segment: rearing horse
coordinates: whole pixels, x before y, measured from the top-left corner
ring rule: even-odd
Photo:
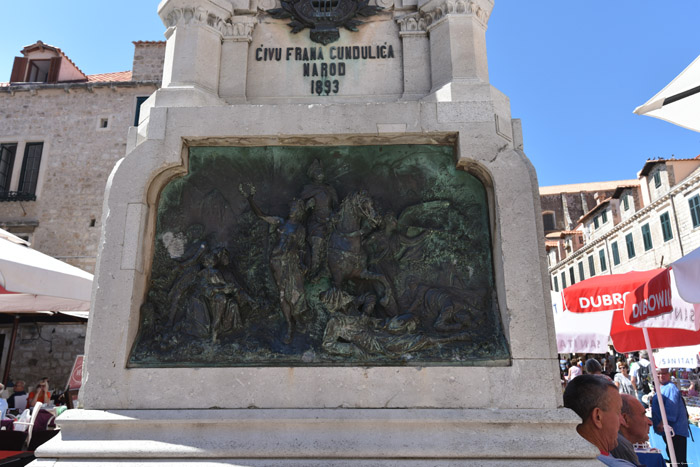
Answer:
[[[367,192],[363,190],[349,195],[342,201],[339,209],[334,218],[332,231],[329,240],[327,257],[329,270],[332,277],[333,286],[339,290],[347,280],[357,279],[381,284],[383,288],[380,304],[385,307],[392,301],[390,284],[384,275],[367,271],[367,255],[362,246],[363,238],[380,225],[380,218],[374,207],[373,201]]]

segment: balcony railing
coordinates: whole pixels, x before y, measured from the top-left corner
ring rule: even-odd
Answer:
[[[33,193],[22,192],[12,191],[3,191],[5,192],[0,191],[0,202],[11,201],[36,201],[36,195]]]

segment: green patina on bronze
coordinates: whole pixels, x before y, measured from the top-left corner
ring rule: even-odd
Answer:
[[[140,329],[130,357],[130,366],[148,367],[205,366],[470,365],[507,365],[511,356],[503,333],[494,284],[486,190],[477,178],[456,168],[451,146],[398,145],[392,146],[286,147],[191,147],[188,175],[171,181],[162,191],[158,208],[155,247],[148,293],[141,308]]]

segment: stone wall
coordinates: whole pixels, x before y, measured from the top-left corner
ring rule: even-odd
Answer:
[[[32,247],[90,272],[94,272],[101,223],[104,188],[114,164],[125,155],[127,130],[134,122],[137,97],[149,95],[156,89],[155,85],[135,85],[131,83],[112,83],[108,85],[90,87],[86,85],[52,85],[0,88],[0,119],[3,123],[0,133],[0,142],[19,143],[16,162],[23,153],[24,142],[44,142],[36,201],[10,202],[0,203],[0,224],[15,231],[23,225],[37,224],[31,239]]]
[[[162,41],[134,41],[135,50],[132,71],[132,81],[160,81],[162,78],[166,42]]]
[[[10,379],[16,381],[21,379],[26,381],[30,391],[41,377],[49,377],[51,390],[55,388],[64,389],[70,375],[71,370],[77,355],[84,354],[86,331],[86,324],[82,323],[71,324],[59,323],[48,323],[40,324],[29,323],[20,325],[17,336],[11,364]],[[0,335],[4,335],[4,344],[2,350],[2,362],[6,362],[12,331],[12,326],[5,325],[0,328]]]

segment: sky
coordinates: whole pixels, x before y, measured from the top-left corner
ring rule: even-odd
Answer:
[[[512,117],[522,119],[525,152],[536,168],[540,186],[615,180],[634,179],[648,158],[690,158],[700,155],[700,134],[657,119],[632,114],[634,108],[646,102],[674,78],[700,54],[700,0],[611,0],[600,2],[576,0],[496,0],[487,33],[490,83],[510,98]],[[163,40],[164,27],[157,14],[158,0],[121,0],[117,2],[78,0],[0,0],[0,10],[7,21],[3,21],[3,38],[0,42],[0,81],[9,81],[14,56],[19,56],[22,48],[39,40],[61,48],[87,75],[130,70],[133,57],[132,41]]]

